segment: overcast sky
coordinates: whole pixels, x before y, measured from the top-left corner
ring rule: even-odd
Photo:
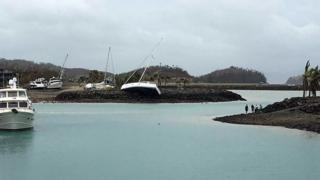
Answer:
[[[70,56],[66,67],[79,67],[103,70],[105,65],[107,51],[107,47],[111,45],[116,72],[124,72],[137,67],[143,58],[163,36],[163,42],[154,54],[156,59],[152,64],[161,64],[177,65],[185,69],[193,75],[201,75],[217,69],[233,66],[256,69],[263,72],[271,83],[282,83],[291,75],[301,74],[306,60],[310,58],[312,64],[320,64],[320,0],[314,0],[176,0],[60,0],[0,0],[0,57],[13,59],[18,58],[32,60],[39,62],[50,62],[61,66],[65,54],[69,52]]]

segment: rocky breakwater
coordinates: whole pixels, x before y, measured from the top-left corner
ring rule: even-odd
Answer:
[[[214,120],[228,123],[243,124],[260,125],[277,126],[281,126],[289,128],[311,131],[315,132],[320,133],[320,97],[312,98],[307,98],[295,97],[297,98],[286,99],[280,102],[275,103],[267,106],[257,113],[235,115],[216,118]]]
[[[66,91],[62,92],[56,96],[55,101],[62,102],[110,102],[133,103],[187,103],[210,102],[217,102],[232,101],[245,100],[239,95],[230,91],[222,90],[218,90],[195,88],[187,88],[183,89],[171,88],[161,88],[162,94],[159,96],[147,96],[139,94],[132,94],[123,92],[118,90],[114,90],[88,91],[83,90],[73,91]]]

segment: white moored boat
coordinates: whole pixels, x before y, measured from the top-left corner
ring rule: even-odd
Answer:
[[[18,88],[16,86],[16,78],[11,79],[9,83],[10,88],[4,89],[0,89],[0,129],[3,130],[11,130],[28,129],[33,127],[33,121],[34,111],[32,107],[32,103],[28,98],[26,89]]]

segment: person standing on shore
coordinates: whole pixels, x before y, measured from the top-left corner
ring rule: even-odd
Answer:
[[[246,104],[245,109],[246,115],[248,112],[248,105]]]
[[[255,112],[255,108],[253,104],[251,106],[251,112],[254,113]]]
[[[255,108],[255,113],[258,113],[259,109],[258,110],[258,105],[256,105]]]

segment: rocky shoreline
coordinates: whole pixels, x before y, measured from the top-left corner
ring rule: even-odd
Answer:
[[[193,88],[181,89],[161,88],[162,94],[159,96],[145,96],[137,94],[128,94],[124,92],[118,90],[104,91],[87,91],[83,90],[71,91],[64,91],[58,94],[54,99],[54,101],[61,102],[99,102],[103,103],[107,102],[124,103],[190,103],[213,102],[219,102],[232,101],[245,100],[239,95],[230,91],[223,90],[201,89]]]
[[[280,102],[275,103],[267,106],[257,113],[243,114],[221,117],[216,118],[213,120],[222,122],[238,124],[263,125],[270,126],[280,126],[288,128],[310,131],[320,133],[320,97],[314,98],[300,98],[296,98],[286,99]]]

